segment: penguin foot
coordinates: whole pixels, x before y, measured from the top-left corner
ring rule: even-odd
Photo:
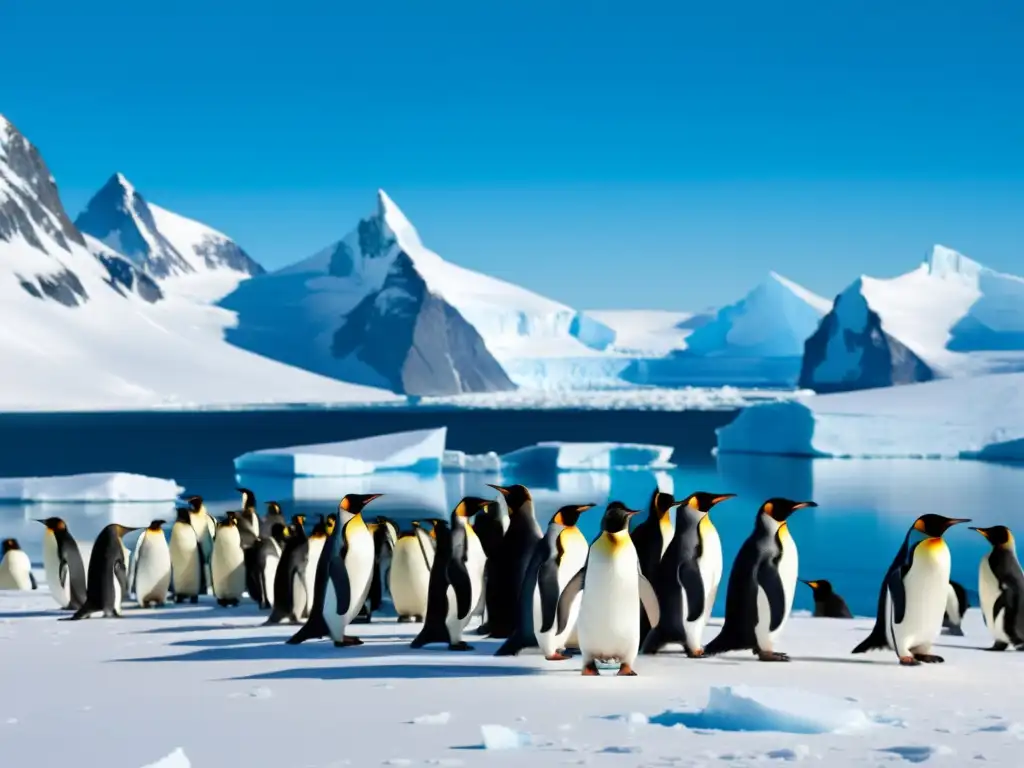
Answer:
[[[921,654],[915,653],[913,655],[916,660],[922,663],[928,664],[935,663],[944,663],[944,658],[940,656],[931,654]]]
[[[556,652],[548,656],[545,656],[545,659],[549,661],[560,661],[569,660],[571,657],[558,652]]]
[[[198,595],[194,595],[189,598],[190,605],[191,604],[198,604],[199,600]]]
[[[912,656],[900,656],[899,661],[900,665],[905,666],[917,666],[923,663]]]
[[[475,634],[485,636],[490,633],[490,627],[489,622],[484,622],[479,626],[475,632]]]
[[[616,676],[637,676],[637,673],[633,670],[629,664],[621,664],[618,672]]]
[[[705,657],[705,653],[703,648],[692,650],[688,648],[684,648],[684,652],[688,658],[701,658]]]
[[[1000,641],[995,641],[993,646],[985,650],[999,652],[1005,651],[1008,647],[1008,643]]]
[[[596,662],[589,662],[583,666],[582,673],[583,676],[599,676],[600,674]]]
[[[455,643],[450,643],[448,647],[449,651],[465,652],[474,650],[474,647],[463,641]]]
[[[183,603],[187,599],[186,596],[182,595],[175,595],[174,598],[174,603],[177,604]]]
[[[397,623],[410,623],[415,620],[415,616],[398,616]]]
[[[362,640],[356,637],[345,635],[340,643],[335,642],[335,647],[345,647],[358,646],[363,644]]]
[[[787,654],[773,651],[758,651],[757,655],[760,661],[773,662],[787,662],[791,660]]]

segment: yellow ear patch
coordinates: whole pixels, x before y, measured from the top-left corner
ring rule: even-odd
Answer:
[[[763,507],[763,512],[771,517],[773,514],[773,510],[774,508],[772,502],[766,502]]]
[[[687,501],[687,506],[695,510],[699,509],[699,505],[698,501],[696,497],[692,497]]]

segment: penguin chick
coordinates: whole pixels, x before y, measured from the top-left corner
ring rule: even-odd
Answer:
[[[851,613],[844,599],[834,591],[831,583],[826,580],[802,580],[800,581],[812,589],[815,607],[813,615],[817,617],[836,618],[853,618]]]

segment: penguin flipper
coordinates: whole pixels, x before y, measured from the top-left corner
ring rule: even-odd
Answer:
[[[781,578],[776,568],[770,562],[766,561],[759,566],[757,579],[758,584],[764,592],[769,604],[770,615],[769,630],[776,631],[785,617],[785,594]]]
[[[59,565],[58,578],[61,589],[66,588],[69,576],[69,565],[67,559],[62,559]]]
[[[462,553],[460,557],[451,557],[447,565],[446,576],[449,584],[455,593],[457,609],[457,617],[462,621],[474,607],[471,603],[472,599],[472,591],[471,580],[466,565],[465,559],[468,555],[467,536],[464,529],[456,526],[451,532],[451,544],[452,552]]]
[[[640,572],[638,566],[639,598],[653,630],[660,623],[660,606],[656,592],[648,579]]]
[[[572,606],[579,593],[583,590],[585,583],[585,575],[587,567],[585,564],[566,584],[560,595],[557,606],[558,626],[557,634],[564,632],[568,624]]]
[[[117,560],[113,566],[113,571],[115,578],[117,578],[121,587],[121,593],[124,597],[128,595],[128,576],[123,560]]]
[[[428,533],[421,528],[417,527],[414,534],[428,570],[432,568],[434,557],[434,545]]]
[[[893,609],[893,620],[895,624],[899,624],[903,622],[906,610],[906,594],[903,582],[904,568],[892,570],[887,577],[886,582],[886,586]]]
[[[548,632],[552,627],[556,619],[559,599],[558,578],[558,566],[555,560],[548,560],[540,564],[537,574],[537,582],[540,595],[541,609],[541,632]],[[532,612],[532,594],[523,599]]]
[[[677,576],[678,584],[686,593],[688,612],[687,621],[693,622],[704,613],[705,605],[705,596],[703,580],[699,570],[695,563],[690,562],[680,565]]]
[[[352,594],[344,559],[338,558],[332,560],[329,566],[329,577],[335,591],[336,601],[334,609],[339,617],[347,614],[351,606]]]
[[[32,590],[38,590],[38,584],[35,575],[29,570],[29,577]]]

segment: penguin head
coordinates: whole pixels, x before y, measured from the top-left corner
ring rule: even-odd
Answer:
[[[587,504],[583,505],[570,505],[564,506],[557,511],[551,520],[551,524],[556,524],[568,527],[573,527],[577,525],[580,515],[584,512],[594,507],[594,504]]]
[[[348,494],[339,502],[339,511],[353,515],[360,515],[365,507],[374,500],[382,496],[384,494]]]
[[[833,594],[833,588],[830,582],[826,580],[818,580],[810,581],[801,579],[800,581],[808,586],[812,589],[815,599],[823,599]]]
[[[289,536],[290,532],[286,525],[279,523],[275,523],[271,529],[271,538],[280,544],[284,543],[285,539]]]
[[[971,527],[970,529],[977,532],[988,540],[993,547],[1007,547],[1012,548],[1014,545],[1014,538],[1012,533],[1007,526],[998,525],[985,528],[981,527]]]
[[[281,508],[278,502],[274,501],[269,501],[266,503],[267,509],[267,514],[272,515],[281,515]]]
[[[931,513],[920,516],[914,523],[912,528],[930,538],[940,538],[951,526],[971,521],[968,519],[950,518],[940,515]]]
[[[622,502],[616,501],[612,501],[607,506],[602,521],[602,531],[609,533],[617,533],[628,530],[630,520],[637,512],[626,507]]]
[[[194,495],[186,498],[185,500],[192,512],[199,512],[203,506],[203,497],[198,495]]]
[[[166,525],[166,521],[162,520],[152,520],[147,529],[148,531],[153,533],[162,532],[163,526]]]
[[[301,514],[294,514],[291,519],[291,526],[296,530],[303,530],[305,526],[306,519],[305,515]]]
[[[19,550],[20,546],[17,540],[12,538],[10,538],[3,541],[2,546],[2,550],[0,550],[0,554],[5,554],[11,551]]]
[[[67,529],[66,523],[60,517],[50,517],[45,519],[37,519],[36,521],[44,525],[49,530],[54,532],[59,531],[66,531]]]
[[[236,527],[238,524],[238,520],[236,512],[232,511],[227,512],[225,517],[217,521],[216,528],[223,528]]]
[[[503,486],[491,484],[486,484],[500,493],[504,498],[511,514],[523,507],[527,502],[532,503],[532,496],[529,490],[524,486],[519,484],[508,486]]]
[[[494,500],[489,500],[477,497],[468,496],[461,499],[453,511],[453,518],[460,518],[467,519],[473,516],[479,512],[496,504]]]
[[[683,506],[698,513],[707,514],[716,505],[729,499],[735,498],[735,494],[718,494],[700,491],[696,491],[676,504]]]
[[[191,525],[190,520],[190,514],[191,510],[186,507],[178,507],[176,510],[176,522],[178,522],[186,524]]]
[[[313,526],[310,537],[314,539],[325,538],[328,536],[326,525],[322,522],[318,522]]]
[[[240,487],[235,489],[242,495],[242,508],[247,511],[256,507],[256,498],[254,493],[249,489]]]
[[[677,504],[672,493],[661,492],[657,487],[653,493],[650,501],[649,508],[648,519],[653,520],[660,520],[668,517],[672,508]]]
[[[324,526],[328,536],[330,536],[334,531],[336,527],[337,523],[337,515],[333,513],[328,515],[324,523]]]
[[[440,519],[436,519],[432,518],[427,521],[431,526],[429,533],[430,537],[436,539],[437,537],[437,529],[447,524],[445,521]]]
[[[795,512],[801,509],[817,507],[816,502],[810,501],[794,501],[786,498],[778,497],[774,497],[764,502],[760,508],[759,512],[775,521],[781,525]]]

